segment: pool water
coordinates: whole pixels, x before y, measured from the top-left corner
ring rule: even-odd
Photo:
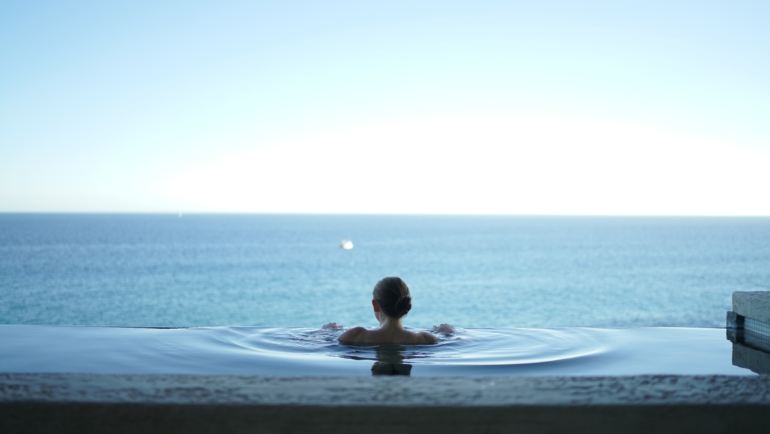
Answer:
[[[377,374],[406,374],[414,376],[504,376],[677,374],[682,375],[756,375],[750,371],[732,365],[732,344],[725,337],[725,330],[716,328],[627,328],[623,329],[573,328],[538,329],[530,328],[462,329],[452,335],[439,334],[440,340],[436,345],[408,346],[393,345],[367,346],[349,346],[338,343],[335,338],[342,332],[304,328],[226,327],[176,328],[138,328],[70,326],[0,325],[0,372],[62,372],[118,374],[193,374],[303,376],[357,376]]]

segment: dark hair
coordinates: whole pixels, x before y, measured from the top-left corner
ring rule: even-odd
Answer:
[[[398,277],[387,277],[380,280],[375,286],[373,292],[373,298],[379,305],[381,309],[388,317],[395,318],[400,318],[406,315],[411,309],[411,298],[409,289],[405,282]]]

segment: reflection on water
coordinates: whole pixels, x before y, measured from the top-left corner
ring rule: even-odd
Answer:
[[[409,376],[411,373],[412,365],[408,363],[404,363],[406,347],[398,345],[399,346],[379,346],[376,350],[376,356],[378,360],[371,367],[372,375],[404,375]]]
[[[732,354],[732,361],[733,365],[750,370],[759,374],[770,374],[770,325],[761,321],[739,315],[731,311],[727,313],[727,326],[726,331],[727,339],[733,343]]]
[[[356,346],[339,344],[336,339],[340,332],[314,329],[239,327],[156,329],[101,327],[27,326],[0,326],[0,372],[63,372],[153,374],[157,373],[298,376],[352,376],[375,375],[451,376],[576,375],[701,374],[754,375],[731,364],[731,343],[724,339],[724,329],[651,328],[617,329],[566,328],[560,329],[459,329],[455,335],[444,336],[434,345]]]
[[[398,345],[379,345],[365,346],[359,346],[364,351],[353,351],[350,353],[340,354],[339,357],[352,360],[376,360],[371,368],[372,375],[403,375],[410,376],[412,368],[412,363],[405,363],[404,360],[421,356],[412,354],[408,346]],[[374,358],[370,355],[373,349]]]
[[[758,374],[766,375],[770,374],[770,353],[765,352],[739,343],[733,343],[732,361],[733,365],[750,370]]]

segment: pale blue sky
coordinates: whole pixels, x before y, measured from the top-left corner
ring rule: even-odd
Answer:
[[[695,1],[389,2],[376,5],[369,2],[51,2],[3,1],[0,12],[0,211],[127,212],[297,212],[770,215],[770,201],[765,200],[770,178],[770,2]]]

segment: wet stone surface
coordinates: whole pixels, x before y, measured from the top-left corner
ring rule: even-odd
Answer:
[[[359,377],[351,378],[160,375],[33,374],[0,374],[0,403],[19,402],[195,404],[350,406],[475,406],[484,407],[534,405],[645,405],[672,404],[697,405],[770,405],[770,377],[696,376],[673,376],[651,375],[620,377],[550,377],[462,378]]]

